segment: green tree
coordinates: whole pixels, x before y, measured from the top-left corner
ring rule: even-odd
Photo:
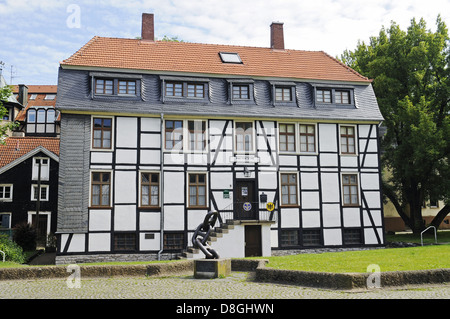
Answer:
[[[3,103],[7,101],[8,97],[12,95],[12,91],[10,86],[6,85],[4,87],[0,88],[0,144],[4,144],[5,143],[5,139],[9,130],[13,130],[16,126],[17,128],[17,123],[16,123],[9,121],[3,121],[4,116],[8,114],[8,110],[3,106]]]
[[[413,18],[406,33],[393,21],[389,29],[382,28],[378,37],[371,37],[369,45],[359,41],[355,51],[346,50],[340,57],[343,62],[362,74],[372,79],[379,106],[385,120],[383,124],[386,128],[386,133],[382,140],[383,153],[381,158],[384,171],[383,178],[383,193],[391,201],[406,224],[416,233],[423,230],[422,206],[424,201],[430,197],[444,201],[445,205],[430,224],[437,227],[450,211],[450,170],[449,166],[450,134],[450,57],[448,29],[439,15],[436,22],[436,32],[429,31],[423,18],[418,22]]]

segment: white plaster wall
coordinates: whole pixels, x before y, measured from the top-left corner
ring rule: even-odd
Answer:
[[[302,211],[302,227],[305,228],[316,228],[321,226],[320,217],[320,211]]]
[[[304,190],[319,189],[318,178],[318,173],[312,172],[310,173],[300,173],[301,189]]]
[[[341,226],[340,213],[340,205],[338,204],[324,204],[322,205],[323,217],[323,223],[324,227],[337,227]]]
[[[324,152],[327,151],[337,152],[337,148],[336,125],[334,124],[320,124],[318,125],[319,131],[319,141],[320,151]]]
[[[370,190],[378,189],[380,188],[379,181],[379,175],[377,174],[367,174],[361,173],[360,177],[361,183],[361,188],[364,189],[372,189]]]
[[[281,227],[284,228],[292,228],[299,227],[300,223],[299,222],[299,209],[297,208],[282,208],[281,211]]]
[[[338,175],[337,173],[323,173],[321,174],[322,196],[322,201],[325,202],[339,202],[340,200],[339,190],[340,188],[339,182]]]
[[[155,238],[151,239],[145,239],[145,234],[147,233],[140,233],[139,237],[140,239],[140,245],[139,250],[142,251],[155,251],[160,249],[160,233],[155,232],[157,233],[153,233]]]
[[[330,245],[342,245],[341,229],[325,229],[323,230],[324,240],[324,244],[325,246]]]
[[[301,204],[303,208],[308,209],[318,209],[320,208],[319,197],[319,192],[302,192],[302,200]]]
[[[365,228],[364,231],[365,244],[378,244],[377,237],[376,239],[376,234],[373,228]],[[383,237],[381,228],[377,228],[376,230],[378,234],[381,241],[382,241]],[[380,243],[383,244],[383,242]]]
[[[148,131],[159,132],[161,129],[161,122],[160,118],[141,118],[141,131]]]
[[[161,139],[160,134],[152,134],[142,133],[141,136],[141,145],[139,146],[146,148],[160,148],[161,146]]]
[[[137,151],[135,150],[127,150],[119,149],[121,150],[116,150],[116,164],[136,164],[137,162]]]
[[[320,154],[320,162],[321,166],[326,166],[337,167],[338,165],[338,155],[336,154]]]
[[[116,171],[115,174],[114,184],[115,196],[115,203],[136,203],[136,171]]]
[[[300,156],[300,165],[303,167],[310,167],[312,166],[317,167],[317,156]]]
[[[270,189],[276,189],[277,187],[277,172],[263,171],[264,172],[259,172],[259,177],[258,181],[259,185],[259,188]]]
[[[70,253],[75,252],[85,252],[85,234],[73,234],[73,236],[70,244],[68,248],[68,252]],[[61,247],[65,247],[69,234],[63,234],[61,237]]]
[[[228,234],[224,234],[223,237],[218,238],[217,241],[211,243],[211,248],[217,251],[221,258],[230,258],[234,257],[241,258],[245,257],[244,242],[245,233],[245,229],[243,225],[235,225],[234,229],[231,230]]]
[[[159,164],[160,162],[160,151],[158,150],[141,150],[140,153],[140,163],[143,164]]]
[[[170,206],[166,205],[164,209],[164,230],[183,230],[184,228],[184,206]]]
[[[137,148],[137,118],[131,117],[117,117],[117,124],[116,129],[117,133],[116,146],[119,147],[130,147]]]
[[[164,203],[185,203],[184,193],[185,189],[184,188],[184,172],[164,172]]]
[[[116,205],[114,213],[114,229],[118,231],[131,231],[136,230],[136,205]]]
[[[343,217],[344,227],[360,227],[361,225],[360,210],[360,208],[356,207],[346,207],[344,208],[343,209]]]
[[[383,218],[381,211],[382,210],[376,210],[372,209],[370,210],[371,216],[375,224],[375,226],[382,226]],[[363,222],[364,226],[372,226],[372,224],[369,217],[369,213],[367,210],[363,210]]]
[[[111,210],[90,210],[89,213],[89,230],[92,231],[107,231],[111,230]]]
[[[108,163],[108,164],[112,163],[112,152],[91,152],[91,163]]]
[[[140,225],[139,226],[141,231],[158,230],[160,229],[160,212],[157,213],[153,212],[141,212],[139,221]]]
[[[105,251],[110,251],[110,241],[111,237],[110,233],[90,233],[89,235],[88,252]]]

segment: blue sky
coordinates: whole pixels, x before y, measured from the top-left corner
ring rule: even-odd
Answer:
[[[242,45],[268,47],[270,42],[270,25],[272,21],[284,22],[285,47],[289,49],[306,50],[321,50],[338,57],[345,49],[354,50],[359,40],[368,41],[370,36],[376,36],[383,25],[388,27],[393,20],[406,30],[412,18],[424,18],[429,29],[435,30],[435,20],[439,13],[450,28],[450,0],[272,0],[131,0],[127,1],[115,0],[83,1],[69,0],[0,0],[0,61],[4,63],[2,73],[9,84],[57,84],[57,77],[59,62],[73,54],[95,35],[101,36],[125,38],[134,38],[141,35],[141,13],[155,13],[155,34],[158,39],[165,35],[191,42]]]

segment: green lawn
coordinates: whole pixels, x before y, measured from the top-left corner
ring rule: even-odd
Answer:
[[[380,249],[359,251],[350,251],[329,253],[313,254],[304,254],[264,258],[269,260],[268,267],[279,269],[340,273],[359,272],[367,272],[367,267],[372,264],[378,265],[381,271],[399,271],[450,268],[450,245],[437,245],[435,246],[430,246],[402,248]]]

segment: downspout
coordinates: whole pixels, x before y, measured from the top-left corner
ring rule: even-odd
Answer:
[[[161,168],[160,177],[160,213],[160,249],[158,253],[158,261],[162,260],[161,259],[161,254],[163,250],[164,240],[163,242],[164,230],[164,156],[163,152],[164,134],[163,136],[164,128],[164,115],[165,114],[161,113],[161,117],[160,140],[160,170]]]

